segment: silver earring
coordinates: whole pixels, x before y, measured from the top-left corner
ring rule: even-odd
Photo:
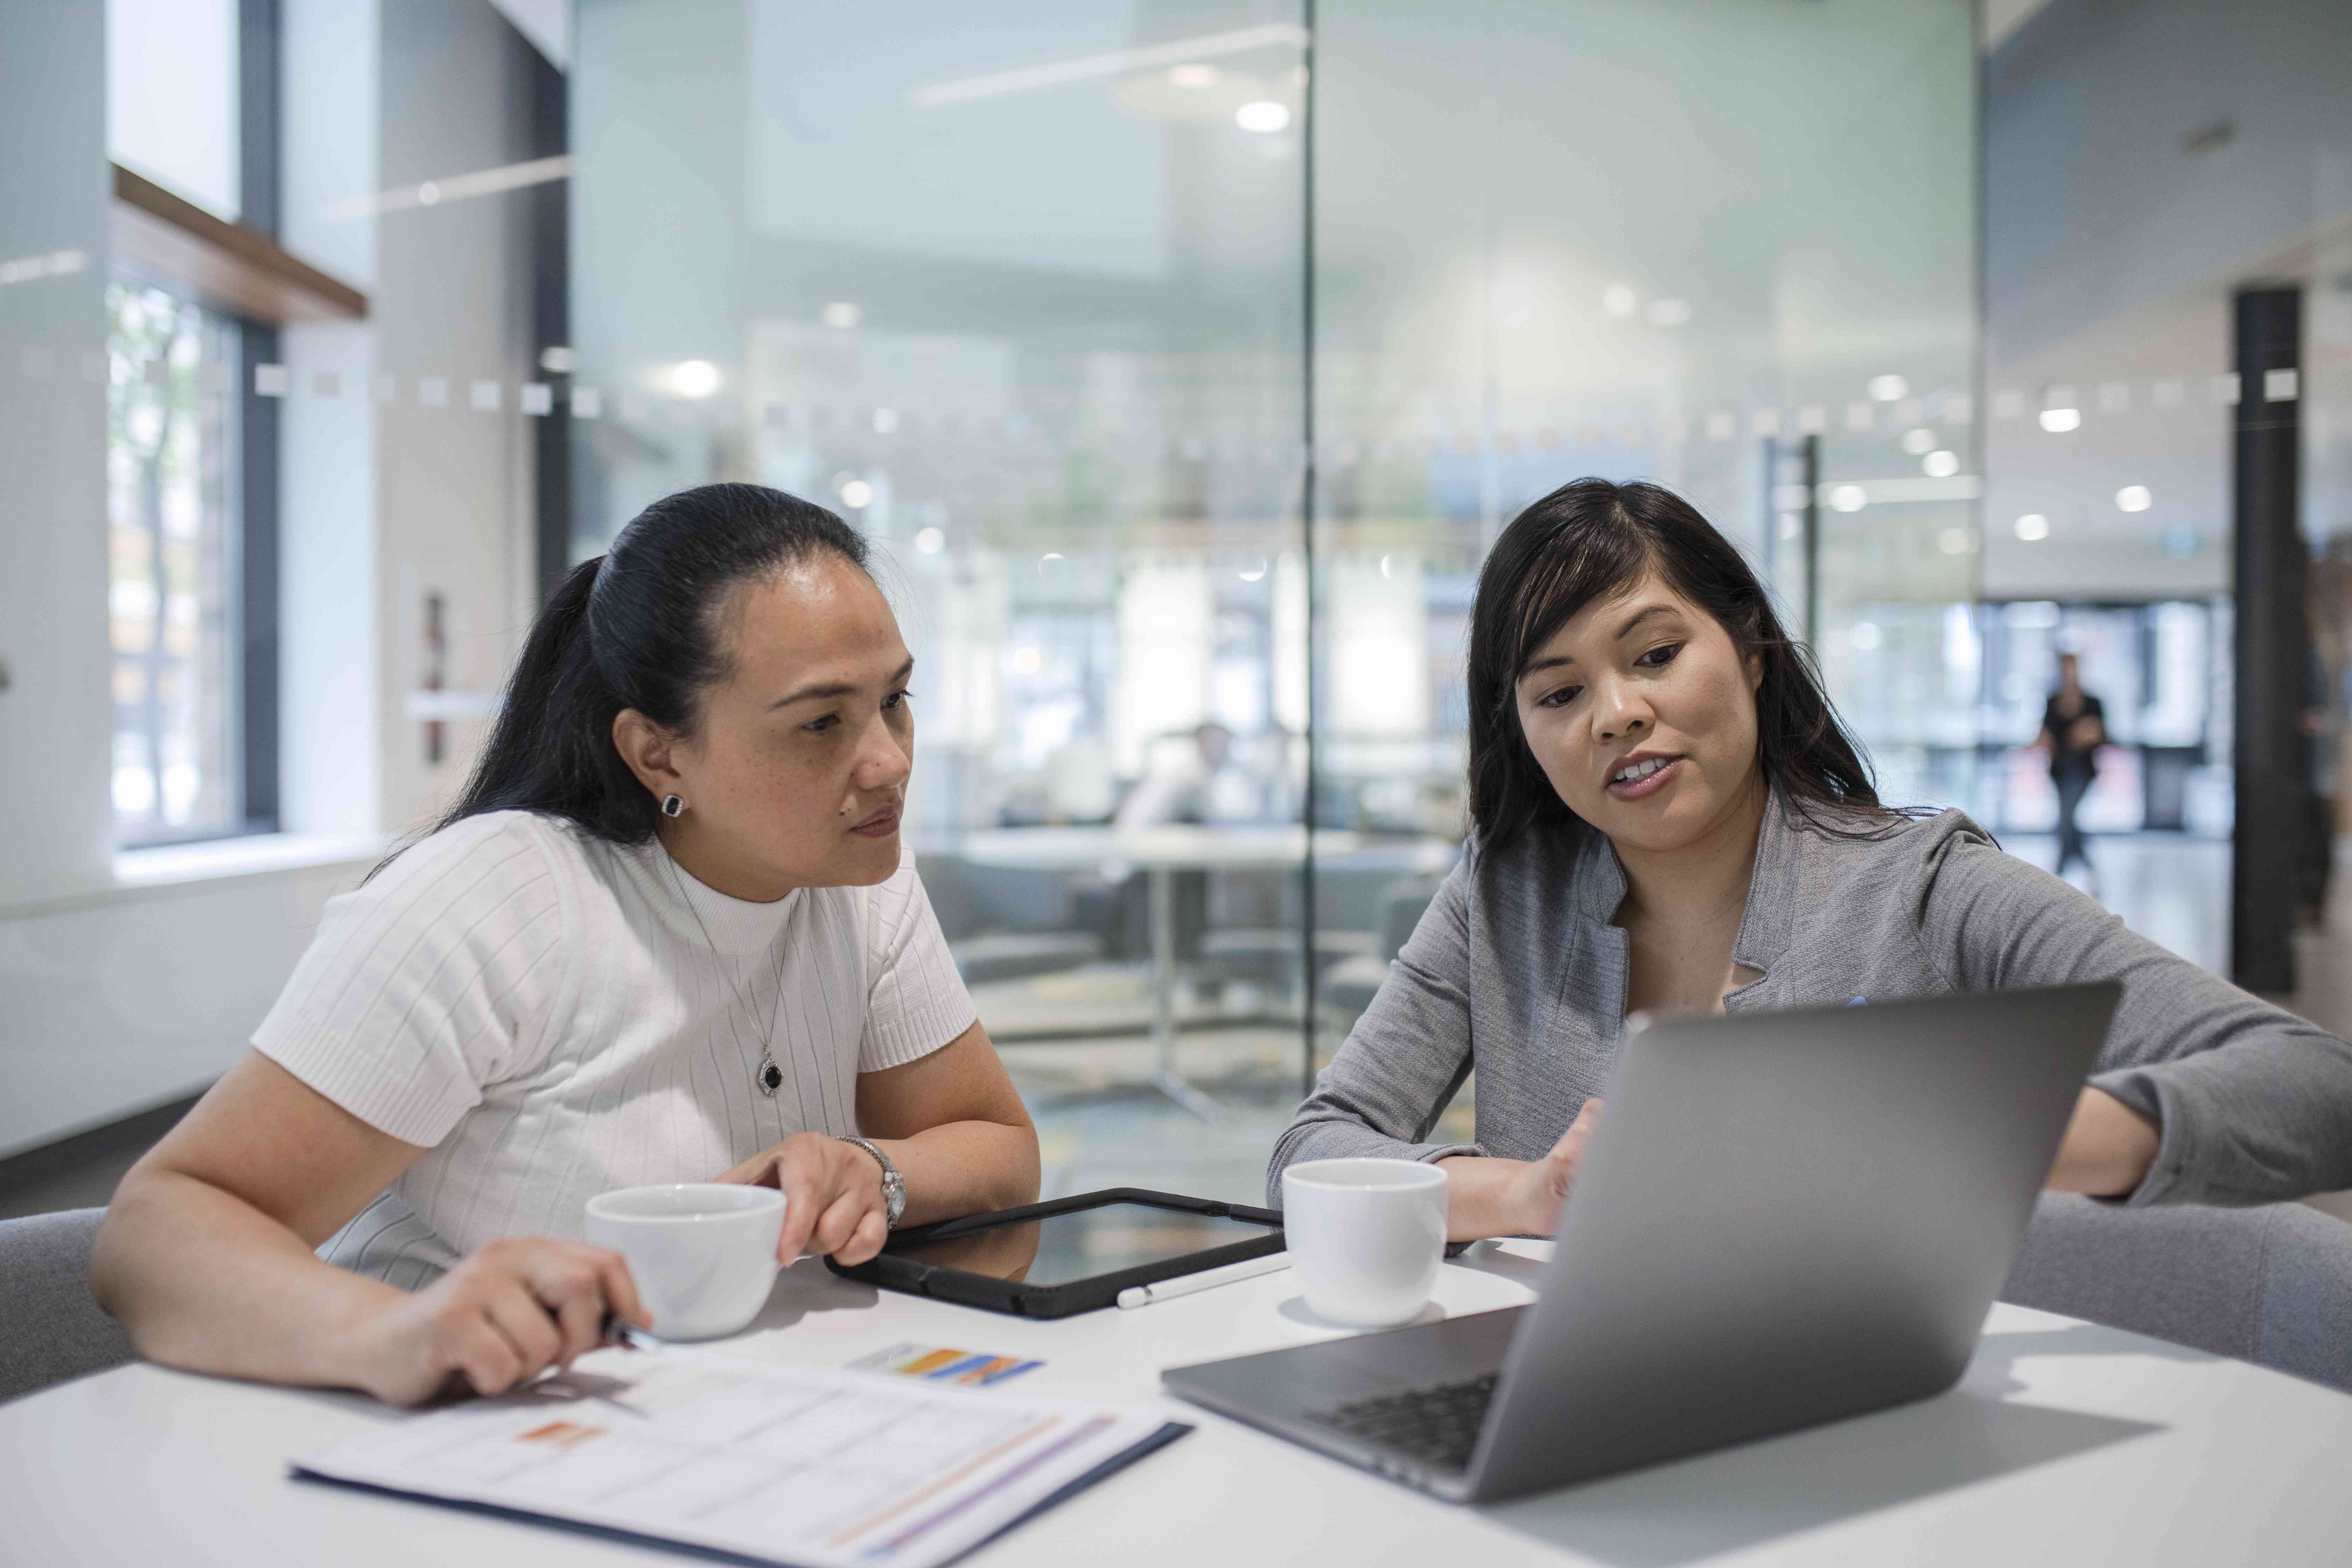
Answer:
[[[672,818],[676,818],[681,816],[685,807],[685,804],[680,796],[671,793],[664,797],[660,808],[664,816]]]

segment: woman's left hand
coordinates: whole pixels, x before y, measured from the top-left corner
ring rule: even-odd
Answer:
[[[833,1257],[845,1266],[866,1262],[879,1252],[887,1237],[887,1211],[882,1187],[882,1172],[876,1159],[856,1145],[818,1132],[802,1132],[769,1148],[716,1178],[718,1182],[773,1187],[782,1192],[788,1203],[778,1248],[779,1262],[789,1267],[804,1250]]]

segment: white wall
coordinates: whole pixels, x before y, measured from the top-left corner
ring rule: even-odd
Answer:
[[[114,857],[109,801],[103,364],[107,202],[103,0],[0,0],[0,260],[80,249],[80,269],[0,287],[0,658],[11,667],[0,720],[21,742],[0,752],[0,1157],[186,1095],[234,1061],[308,941],[327,897],[359,881],[383,837],[442,798],[469,761],[462,731],[441,769],[425,769],[399,700],[415,671],[398,611],[421,585],[443,586],[453,603],[451,686],[497,686],[531,609],[530,428],[513,397],[530,359],[526,236],[516,198],[491,197],[444,210],[451,221],[381,236],[366,200],[387,184],[511,163],[528,128],[512,68],[527,48],[485,0],[416,0],[380,14],[374,0],[285,0],[287,245],[368,290],[375,309],[366,324],[293,327],[282,338],[296,392],[282,405],[281,738],[286,839]],[[451,376],[458,407],[429,420],[413,405],[418,369]],[[499,416],[466,412],[464,382],[478,375],[506,385]],[[408,408],[376,402],[376,372],[398,367]]]
[[[0,0],[0,258],[14,277],[27,258],[41,258],[41,275],[0,284],[0,657],[11,672],[0,703],[7,744],[0,746],[0,895],[28,897],[79,889],[108,878],[110,834],[104,466],[104,288],[109,181],[106,169],[103,9],[97,0]],[[81,91],[58,92],[58,82],[80,83]]]
[[[307,943],[326,899],[358,881],[365,864],[339,860],[329,865],[107,892],[87,900],[66,900],[0,912],[0,1156],[198,1091],[234,1061]]]

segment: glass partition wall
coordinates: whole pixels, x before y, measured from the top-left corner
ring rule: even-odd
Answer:
[[[1977,745],[1974,35],[1969,5],[1710,0],[1643,5],[1324,0],[1320,5],[1032,0],[990,7],[581,0],[572,83],[575,551],[591,554],[648,500],[707,479],[750,479],[823,500],[868,533],[916,657],[919,757],[907,820],[928,888],[988,1025],[1040,1119],[1052,1192],[1129,1181],[1246,1200],[1315,1054],[1335,1047],[1462,840],[1465,633],[1478,560],[1524,503],[1580,474],[1654,478],[1686,492],[1766,570],[1900,799],[1969,797]]]

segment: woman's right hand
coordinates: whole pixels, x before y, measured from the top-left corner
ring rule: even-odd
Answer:
[[[375,1309],[361,1321],[352,1336],[354,1384],[390,1405],[415,1405],[450,1390],[497,1394],[527,1381],[550,1366],[564,1367],[602,1342],[605,1315],[643,1329],[651,1327],[625,1262],[615,1252],[582,1244],[531,1237],[490,1241],[425,1290]]]
[[[1544,1158],[1529,1161],[1456,1156],[1439,1163],[1449,1173],[1448,1240],[1457,1242],[1502,1236],[1551,1236],[1557,1228],[1563,1204],[1597,1124],[1604,1102],[1598,1098],[1586,1100],[1572,1122]]]

